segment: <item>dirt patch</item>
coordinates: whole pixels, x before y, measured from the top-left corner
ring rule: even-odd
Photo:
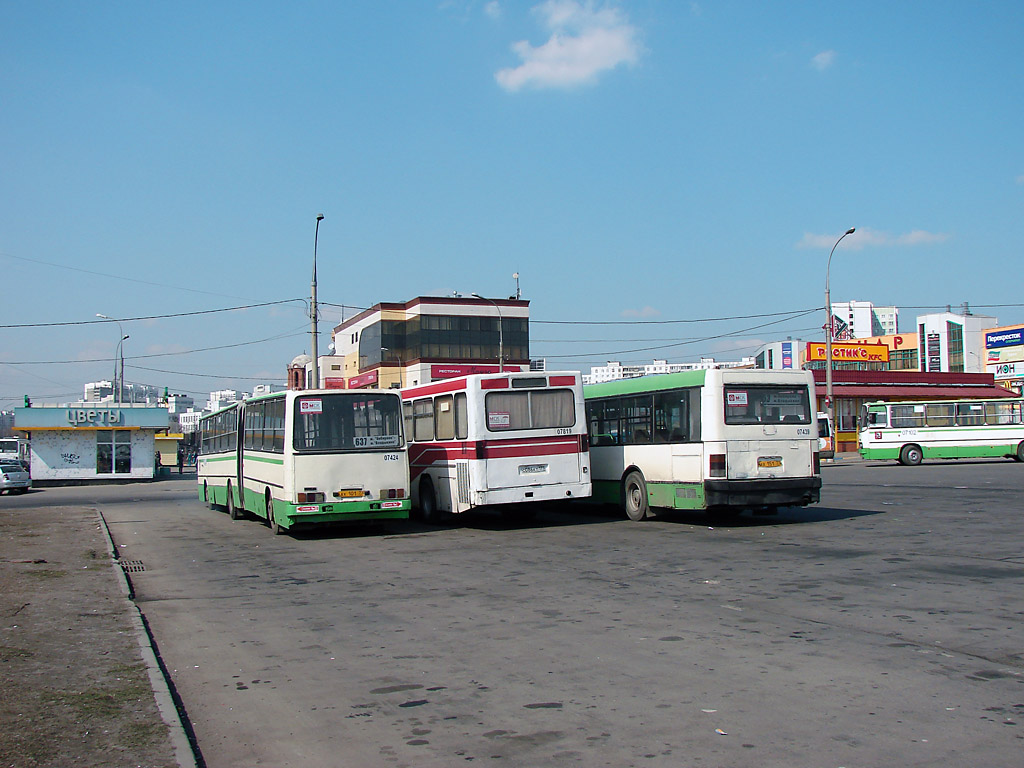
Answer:
[[[165,725],[159,713],[129,617],[129,609],[118,583],[119,575],[107,551],[95,509],[67,508],[0,510],[0,724],[0,768],[123,766],[170,768],[177,765]]]

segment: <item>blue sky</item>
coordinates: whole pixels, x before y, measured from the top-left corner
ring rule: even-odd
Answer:
[[[288,360],[310,347],[306,312],[316,213],[323,212],[318,249],[322,351],[343,309],[423,295],[511,295],[518,271],[523,297],[531,300],[532,353],[555,367],[588,370],[609,360],[737,358],[770,339],[820,336],[825,312],[796,316],[823,303],[825,265],[832,242],[853,225],[831,263],[832,298],[898,305],[907,324],[922,308],[964,303],[1007,324],[1024,321],[1019,224],[1024,203],[1024,3],[605,2],[349,2],[339,3],[0,3],[0,269],[3,275],[2,325],[72,322],[80,325],[4,329],[0,355],[0,407],[78,397],[83,382],[110,377],[118,329],[94,316],[151,317],[281,302],[248,310],[125,322],[126,379],[195,394],[281,379]]]

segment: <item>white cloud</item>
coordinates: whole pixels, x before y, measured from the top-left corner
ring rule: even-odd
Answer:
[[[502,14],[502,10],[498,0],[491,0],[484,5],[484,12],[490,19],[499,19]]]
[[[635,309],[626,309],[621,312],[622,317],[639,317],[646,318],[660,316],[661,312],[654,308],[648,305],[639,310]]]
[[[921,230],[915,230],[899,235],[895,235],[866,228],[858,228],[855,233],[844,239],[840,247],[844,247],[853,250],[860,250],[871,247],[913,246],[940,243],[948,239],[950,235],[943,233],[932,233]],[[819,234],[805,233],[802,239],[796,245],[800,248],[823,249],[831,249],[836,243],[842,233],[830,234]]]
[[[811,65],[819,71],[823,71],[831,67],[836,60],[837,54],[834,50],[827,50],[819,53],[811,58]]]
[[[524,40],[514,43],[511,48],[523,61],[518,67],[501,69],[494,75],[500,86],[511,93],[528,86],[539,88],[568,87],[593,82],[600,73],[624,64],[634,64],[641,53],[637,30],[617,8],[606,6],[598,8],[591,0],[548,0],[533,9],[551,36],[543,45],[535,46]]]

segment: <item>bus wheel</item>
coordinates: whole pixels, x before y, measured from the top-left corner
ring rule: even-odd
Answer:
[[[646,484],[642,474],[638,471],[633,471],[628,474],[623,482],[623,507],[629,519],[635,521],[640,521],[646,518],[649,513]]]
[[[285,530],[276,520],[273,505],[273,498],[268,494],[266,498],[266,511],[267,523],[271,531],[275,535],[279,535]]]
[[[899,462],[906,466],[916,466],[921,464],[923,459],[922,449],[916,445],[906,445],[900,450]]]
[[[1017,448],[1015,457],[1016,461],[1020,462],[1024,462],[1024,441],[1022,441]]]
[[[432,524],[436,524],[440,517],[436,498],[432,483],[429,477],[425,477],[420,481],[419,494],[419,518],[424,522]]]
[[[244,514],[244,509],[235,504],[233,492],[230,483],[227,487],[227,508],[230,519],[235,520],[243,519]]]
[[[226,508],[229,515],[230,519],[235,520],[239,519],[240,516],[234,501],[233,493],[231,484],[229,482],[226,486]]]
[[[214,510],[216,506],[211,495],[209,491],[208,484],[204,481],[203,492],[203,498],[209,509]]]

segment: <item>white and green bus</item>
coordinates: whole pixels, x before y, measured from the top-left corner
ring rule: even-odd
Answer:
[[[924,459],[937,458],[941,459],[1005,457],[1024,462],[1024,399],[1008,398],[1002,399],[986,399],[866,403],[861,410],[859,437],[859,452],[863,458],[871,460],[895,460],[904,465],[920,465]]]
[[[813,376],[810,371],[792,371],[713,369],[654,375],[584,386],[588,424],[594,501],[619,504],[631,520],[642,520],[656,508],[705,510],[718,513],[736,513],[747,509],[772,513],[782,506],[802,506],[819,501],[821,484]]]
[[[234,520],[248,513],[265,520],[275,534],[297,525],[406,519],[410,509],[408,463],[404,438],[401,400],[397,392],[373,390],[358,392],[318,390],[281,392],[247,399],[204,417],[200,424],[200,449],[197,470],[200,499],[213,507],[225,507]]]

